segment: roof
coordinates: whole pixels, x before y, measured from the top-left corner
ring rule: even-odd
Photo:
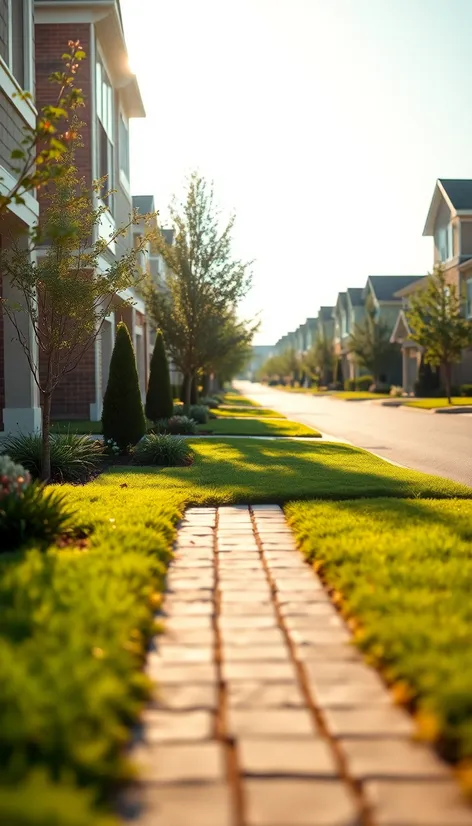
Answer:
[[[346,307],[346,303],[347,293],[345,292],[340,292],[338,293],[335,309],[337,309],[339,305],[341,307]]]
[[[458,213],[472,213],[472,179],[446,179],[442,178],[437,180],[423,231],[424,236],[433,236],[437,214],[442,201],[444,200],[451,211],[452,216]]]
[[[463,210],[472,211],[472,179],[439,179],[439,181],[446,193],[455,210]]]
[[[155,212],[154,195],[144,195],[136,196],[132,195],[132,202],[133,208],[138,209],[141,215],[152,212]]]
[[[319,318],[324,321],[328,321],[332,320],[333,314],[335,308],[331,306],[322,306],[319,310]]]
[[[398,300],[396,293],[424,277],[423,275],[387,276],[369,276],[367,284],[370,284],[375,295],[378,301],[394,301]]]
[[[363,306],[364,302],[363,293],[364,295],[364,288],[348,288],[346,292],[350,302],[352,306]]]

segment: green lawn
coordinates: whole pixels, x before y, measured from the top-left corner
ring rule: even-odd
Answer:
[[[406,402],[406,406],[415,408],[426,409],[432,409],[449,407],[447,398],[429,398],[427,399],[423,399]],[[472,397],[452,397],[452,405],[457,406],[472,406]]]
[[[472,758],[472,552],[472,501],[433,501],[378,499],[374,501],[352,501],[324,503],[291,503],[285,509],[305,554],[317,566],[345,614],[357,623],[357,642],[372,661],[381,668],[388,681],[396,685],[398,697],[412,702],[417,710],[420,733],[437,741],[444,754],[453,759]]]
[[[390,398],[389,394],[375,393],[367,391],[337,391],[332,394],[333,398],[339,399],[347,401],[359,401]]]
[[[81,544],[47,549],[32,545],[20,553],[0,556],[0,675],[0,713],[2,781],[0,788],[0,822],[14,826],[45,824],[111,826],[105,803],[119,782],[129,775],[124,748],[150,688],[141,670],[146,647],[153,630],[153,612],[158,606],[177,522],[187,504],[282,503],[295,499],[352,499],[356,497],[412,497],[404,506],[416,514],[428,497],[472,497],[472,490],[456,483],[393,466],[364,451],[340,444],[285,440],[206,439],[196,438],[188,440],[195,454],[194,465],[184,468],[155,468],[113,467],[86,486],[62,486],[67,502],[86,538]],[[362,502],[318,506],[322,518],[313,520],[312,537],[303,541],[322,545],[336,528],[336,514],[365,509],[370,503]],[[365,522],[355,516],[340,548],[349,550],[351,537],[362,566],[378,550],[387,548],[383,521],[370,535],[372,554],[366,553],[369,544],[355,537]],[[437,538],[437,564],[445,564],[445,574],[459,579],[459,569],[446,566],[453,549],[453,539],[443,532]],[[370,592],[370,582],[382,581],[380,563],[362,586],[354,574],[352,588]],[[418,569],[413,560],[416,552],[421,559],[426,554],[411,540],[411,577]],[[461,553],[465,571],[470,553],[465,530]],[[449,502],[440,513],[461,513],[461,502]],[[389,547],[393,561],[402,548],[401,535]],[[394,588],[410,575],[409,564]],[[444,633],[441,621],[436,629],[439,637]],[[337,553],[338,541],[332,539],[333,553]],[[397,525],[404,528],[405,512]],[[460,638],[464,628],[454,625]],[[472,501],[462,506],[472,512]],[[444,593],[450,593],[446,575]],[[392,510],[400,504],[390,499]],[[468,539],[472,537],[472,516]]]
[[[68,420],[66,421],[56,421],[52,423],[51,430],[52,433],[61,433],[68,432],[87,435],[90,434],[102,434],[102,425],[101,421],[93,422],[89,420]]]
[[[274,410],[268,409],[269,408],[228,405],[224,405],[213,411],[219,417],[261,417],[280,418],[285,419],[286,417],[282,414]]]
[[[209,432],[218,435],[263,436],[302,437],[317,437],[321,435],[318,431],[303,425],[283,419],[265,419],[243,417],[239,418],[224,418],[215,420],[211,420],[206,424],[198,426],[198,430],[205,433]]]
[[[327,498],[349,499],[355,497],[389,496],[406,497],[472,497],[472,489],[452,481],[393,466],[365,451],[342,444],[288,440],[269,441],[254,439],[222,439],[189,438],[189,443],[195,452],[195,462],[191,467],[154,469],[146,468],[113,468],[83,489],[85,496],[111,486],[115,493],[120,497],[117,482],[126,482],[130,488],[154,488],[155,492],[182,507],[184,503],[203,505],[249,502],[284,502],[290,499]]]

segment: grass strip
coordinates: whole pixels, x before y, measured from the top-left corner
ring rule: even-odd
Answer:
[[[211,420],[207,423],[198,427],[198,431],[220,435],[265,436],[300,437],[321,437],[320,432],[304,425],[282,419],[278,420],[265,419],[243,417],[241,418],[224,418],[215,420]]]
[[[377,499],[372,501],[290,503],[285,510],[303,551],[333,591],[336,601],[355,629],[355,640],[372,663],[380,667],[398,699],[409,703],[415,709],[420,736],[435,743],[446,758],[469,761],[472,757],[472,603],[470,597],[472,590],[472,501],[433,501]]]
[[[218,418],[225,417],[265,417],[286,419],[285,415],[268,408],[228,405],[224,406],[220,406],[217,410],[213,411],[217,414]]]
[[[430,409],[435,409],[451,407],[448,402],[448,398],[429,398],[412,401],[409,401],[404,404],[409,407],[432,410]],[[472,406],[472,397],[452,397],[452,406]]]

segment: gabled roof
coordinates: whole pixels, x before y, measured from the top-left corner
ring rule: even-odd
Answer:
[[[339,292],[337,298],[335,308],[336,311],[339,308],[346,308],[346,304],[347,296],[346,292]]]
[[[335,308],[331,306],[323,306],[319,308],[319,313],[318,317],[323,321],[328,321],[332,320],[333,317],[333,313]]]
[[[400,310],[392,332],[391,338],[390,339],[391,343],[400,343],[409,337],[411,331],[409,326],[407,317],[404,310]]]
[[[445,200],[450,210],[452,215],[472,213],[472,179],[437,179],[423,232],[423,236],[430,236],[434,235],[434,229],[437,213],[443,199]]]
[[[350,302],[352,307],[359,306],[363,306],[364,302],[363,295],[364,291],[363,288],[348,288],[346,292],[348,298]]]
[[[376,298],[380,302],[395,302],[398,298],[396,295],[397,292],[407,287],[411,284],[423,278],[425,276],[415,276],[411,275],[401,276],[396,275],[392,276],[378,276],[369,276],[366,287],[363,292],[364,299],[366,297],[369,283]]]

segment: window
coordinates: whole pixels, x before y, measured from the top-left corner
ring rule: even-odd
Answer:
[[[447,261],[454,257],[454,242],[455,228],[451,223],[445,228],[439,228],[437,234],[437,249],[440,261],[443,262]]]
[[[10,4],[11,36],[11,69],[12,73],[23,90],[26,84],[25,28],[25,4],[23,0],[16,0]]]
[[[128,127],[124,119],[122,114],[120,114],[119,127],[119,142],[120,164],[120,168],[126,177],[128,183],[130,179],[130,166],[129,143],[129,136]]]
[[[472,277],[466,281],[466,312],[467,318],[472,318]]]
[[[97,138],[97,157],[98,176],[105,179],[102,189],[102,198],[108,192],[114,188],[114,156],[113,133],[114,110],[113,103],[113,90],[106,71],[101,62],[97,60],[96,69],[96,106],[98,119]],[[109,195],[108,202],[109,209],[113,212],[113,196]]]

